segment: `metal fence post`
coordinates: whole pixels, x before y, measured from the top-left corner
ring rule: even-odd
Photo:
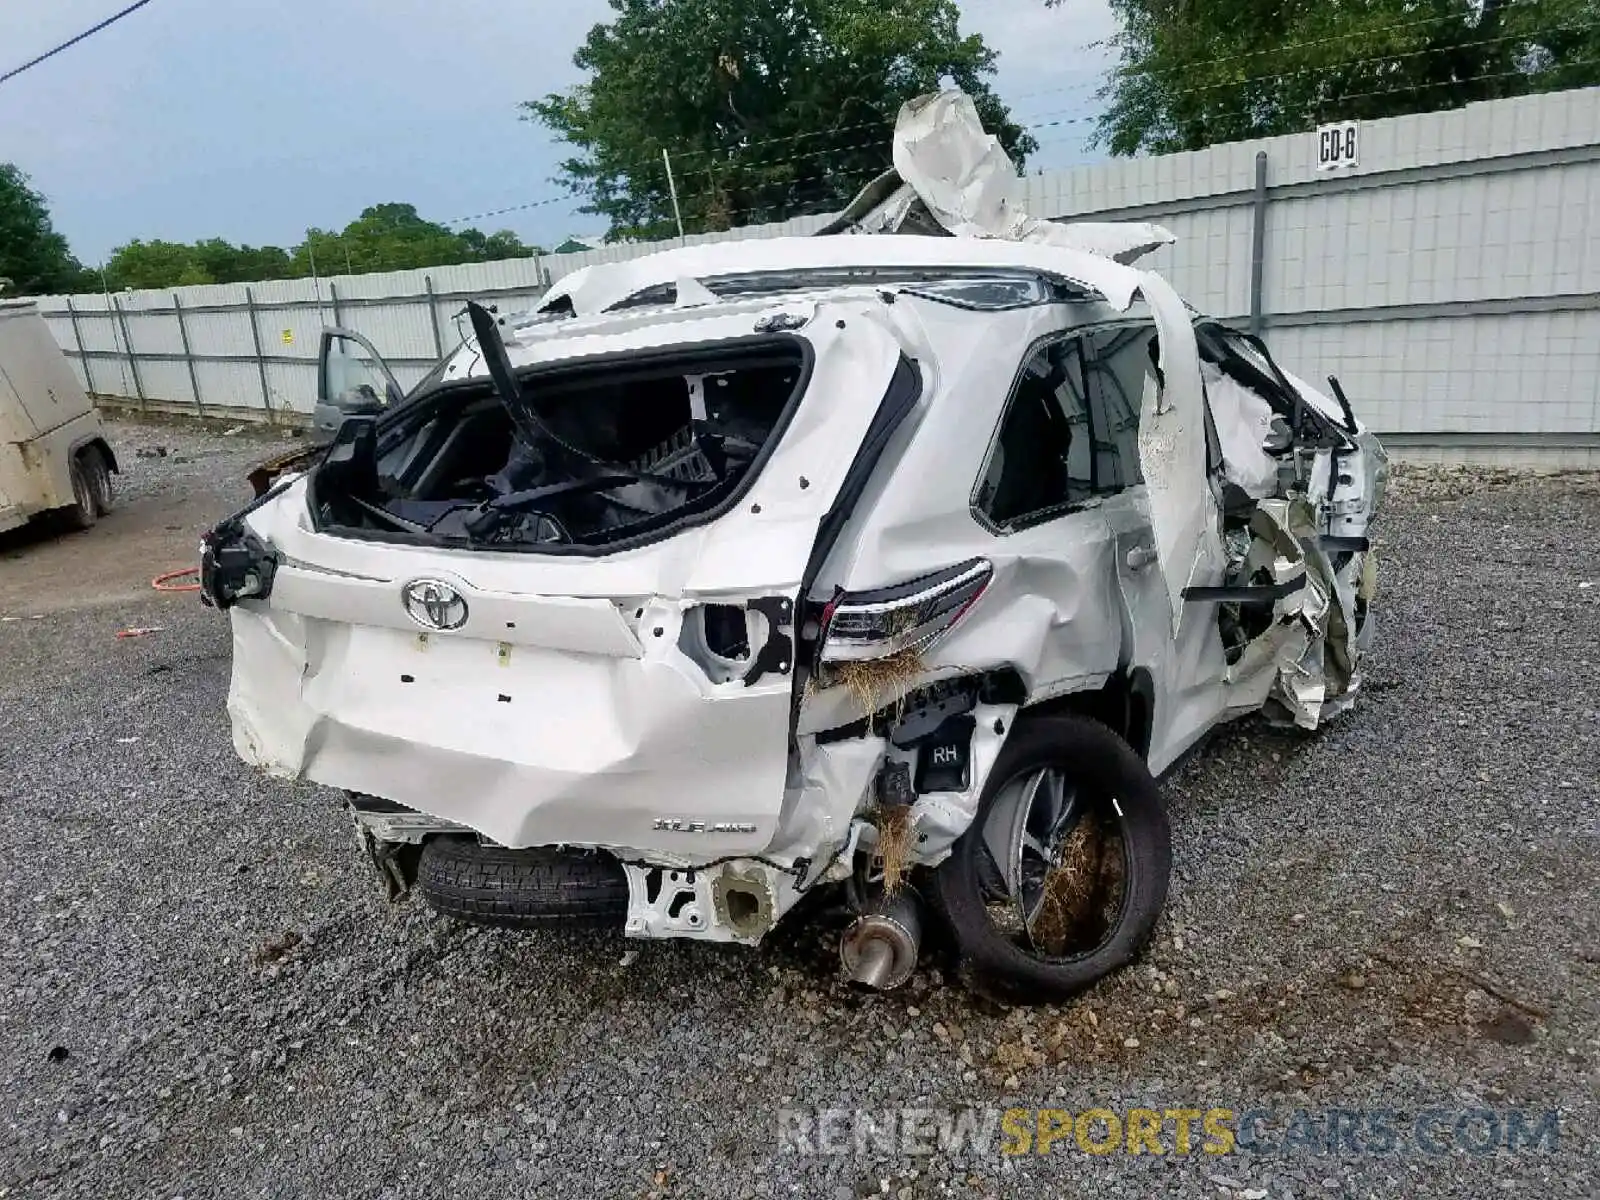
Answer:
[[[203,416],[203,406],[200,386],[198,380],[196,364],[192,355],[191,343],[187,331],[183,308],[179,294],[173,292],[173,303],[177,319],[182,349],[190,380],[197,415]]]
[[[112,296],[112,303],[121,329],[124,345],[133,377],[141,414],[146,411],[146,397],[136,355],[132,346],[128,323],[118,297]]]
[[[334,325],[343,328],[343,322],[340,310],[339,299],[335,283],[330,280],[328,287],[334,316]]]
[[[253,289],[247,286],[245,290],[247,311],[251,329],[253,346],[261,385],[263,402],[267,423],[271,424],[275,423],[274,413],[271,401],[267,372],[257,317],[257,311],[253,295]]]
[[[425,276],[425,286],[431,327],[434,341],[436,357],[442,358],[444,354],[443,336],[438,316],[434,285],[430,274]]]
[[[1264,325],[1263,300],[1265,229],[1267,202],[1267,175],[1268,157],[1265,151],[1259,151],[1255,157],[1254,196],[1252,210],[1253,218],[1249,310],[1249,328],[1252,335],[1259,336]]]
[[[67,307],[80,362],[84,373],[86,394],[94,395],[96,390],[92,375],[90,359],[85,350],[77,311],[70,295],[67,299]]]

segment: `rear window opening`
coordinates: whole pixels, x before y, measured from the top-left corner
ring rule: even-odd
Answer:
[[[348,421],[312,481],[311,504],[318,528],[347,536],[453,545],[593,554],[640,542],[716,515],[746,490],[782,433],[809,373],[808,346],[796,338],[780,337],[663,355],[615,357],[518,373],[516,402],[503,401],[488,378],[449,386],[378,421]]]

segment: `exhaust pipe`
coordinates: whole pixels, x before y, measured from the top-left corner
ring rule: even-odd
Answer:
[[[921,902],[913,891],[906,889],[891,897],[879,893],[844,934],[839,947],[845,975],[848,981],[878,990],[887,990],[900,986],[911,976],[917,964],[922,928]]]

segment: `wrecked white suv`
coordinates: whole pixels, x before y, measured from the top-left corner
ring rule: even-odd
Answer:
[[[1058,999],[1128,961],[1151,931],[1168,891],[1170,837],[1155,779],[1221,721],[1260,710],[1310,729],[1352,702],[1372,624],[1369,524],[1382,490],[1384,453],[1348,408],[1277,367],[1261,343],[1194,314],[1162,279],[1091,251],[993,238],[830,236],[682,248],[577,273],[522,319],[470,307],[475,335],[403,404],[345,422],[327,453],[207,535],[202,566],[205,599],[231,612],[234,654],[229,706],[238,753],[268,771],[345,789],[362,840],[395,895],[414,889],[445,914],[505,926],[609,923],[632,937],[759,943],[812,888],[842,884],[858,914],[841,947],[851,979],[891,987],[914,969],[924,928],[940,926],[971,981],[1012,1000]]]

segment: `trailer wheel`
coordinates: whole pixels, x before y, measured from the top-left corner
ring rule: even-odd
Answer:
[[[93,500],[97,516],[105,516],[113,510],[114,498],[109,466],[105,453],[99,446],[91,445],[83,450],[79,456]]]
[[[81,531],[91,529],[97,521],[98,509],[89,474],[85,467],[83,456],[74,457],[69,467],[69,476],[74,499],[74,503],[63,510],[66,522],[73,529]]]

